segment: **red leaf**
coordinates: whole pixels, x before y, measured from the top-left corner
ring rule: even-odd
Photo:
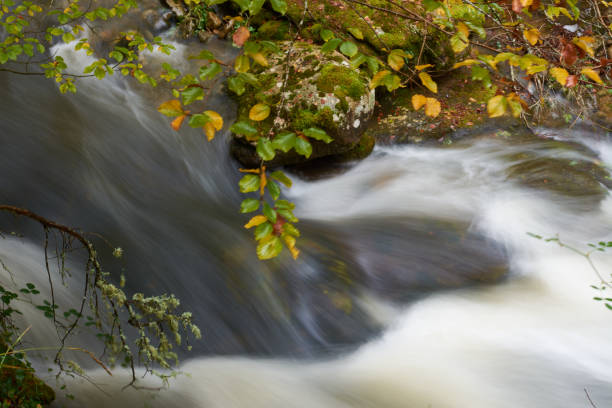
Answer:
[[[523,8],[520,0],[513,0],[512,3],[512,10],[517,13],[521,13]]]
[[[577,75],[569,75],[567,78],[565,87],[571,88],[577,85],[578,81],[578,79]]]
[[[577,58],[577,52],[580,51],[574,44],[570,43],[566,43],[563,47],[561,53],[561,62],[567,65],[572,65],[576,62]]]
[[[246,26],[242,26],[237,29],[232,38],[234,43],[241,48],[250,36],[250,32]]]
[[[605,58],[601,58],[600,61],[600,65],[602,68],[608,66],[606,65],[612,64],[612,59]]]

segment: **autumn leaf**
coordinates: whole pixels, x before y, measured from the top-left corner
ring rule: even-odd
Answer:
[[[425,114],[430,117],[434,118],[438,116],[441,111],[441,107],[440,103],[437,99],[428,97],[427,99],[426,97],[425,110]]]
[[[562,48],[560,61],[565,64],[570,66],[574,64],[576,62],[577,58],[577,49],[575,45],[571,43],[567,42]]]
[[[429,67],[433,67],[433,65],[431,64],[425,64],[423,65],[419,65],[415,66],[415,70],[416,68],[419,72],[420,71]]]
[[[248,223],[244,225],[244,228],[248,229],[261,224],[265,222],[267,222],[267,218],[263,215],[258,215],[251,218]]]
[[[390,67],[397,71],[401,70],[405,63],[404,59],[406,55],[404,51],[402,50],[392,50],[389,54],[387,58],[387,61]]]
[[[420,72],[418,76],[423,84],[427,88],[434,93],[437,93],[437,84],[432,80],[430,75],[424,72]]]
[[[549,70],[550,73],[552,77],[556,79],[562,86],[566,86],[567,80],[567,79],[569,75],[568,71],[563,68],[555,67]]]
[[[214,138],[216,131],[221,130],[223,126],[223,120],[221,116],[216,112],[208,110],[208,111],[203,112],[208,116],[210,120],[204,124],[203,128],[207,137],[207,140],[210,141]]]
[[[177,117],[171,122],[171,126],[173,130],[178,131],[180,128],[187,115],[182,115]]]
[[[233,35],[232,38],[233,41],[237,46],[242,47],[246,41],[247,41],[250,36],[250,32],[246,26],[240,26]]]
[[[161,104],[157,109],[160,113],[166,116],[171,117],[179,116],[184,114],[181,104],[179,100],[171,100]]]
[[[262,53],[258,52],[251,55],[251,56],[256,63],[264,67],[267,67],[269,64],[266,58]]]
[[[571,88],[577,85],[578,81],[578,76],[576,75],[569,75],[566,82],[566,86],[569,88]]]
[[[597,72],[591,68],[583,68],[580,73],[586,76],[590,79],[599,84],[603,84],[603,82]]]
[[[420,94],[415,94],[417,95],[413,95],[411,100],[413,108],[418,111],[422,106],[424,106],[426,102],[426,97]]]
[[[217,131],[222,129],[223,125],[223,120],[221,116],[217,112],[209,110],[203,112],[210,118],[210,122],[214,127]]]
[[[251,108],[249,112],[249,119],[256,121],[262,121],[266,119],[270,114],[271,110],[269,106],[265,104],[259,103],[258,103]]]
[[[234,65],[234,69],[238,72],[241,73],[245,73],[249,71],[250,67],[250,61],[247,55],[241,55],[236,58]]]
[[[531,28],[533,29],[525,30],[523,31],[523,35],[526,40],[532,45],[536,45],[539,40],[540,34],[539,30],[535,28]]]
[[[391,71],[385,70],[381,71],[380,71],[374,75],[370,82],[369,87],[371,89],[373,89],[383,84],[383,81],[385,77],[391,74]]]
[[[595,41],[596,40],[592,37],[588,36],[582,36],[584,37],[579,37],[575,38],[571,41],[575,44],[581,49],[587,53],[591,56],[594,56],[594,49],[591,47],[594,45]]]
[[[453,65],[452,69],[454,69],[465,66],[471,66],[471,65],[480,63],[481,62],[475,59],[466,59],[466,60],[456,63]]]
[[[488,113],[490,118],[493,118],[502,116],[506,113],[507,109],[507,101],[504,95],[498,95],[493,97],[488,101],[487,108]]]

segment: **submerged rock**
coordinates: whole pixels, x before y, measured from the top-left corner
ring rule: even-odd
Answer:
[[[320,46],[299,42],[294,44],[290,61],[286,65],[285,56],[291,46],[289,42],[278,43],[281,53],[273,54],[268,57],[268,67],[262,67],[254,74],[255,80],[251,80],[242,94],[237,97],[238,105],[238,121],[249,121],[249,111],[256,103],[262,103],[272,106],[281,106],[281,111],[272,113],[265,121],[257,123],[252,122],[263,135],[268,134],[276,122],[275,132],[286,130],[297,132],[313,127],[323,129],[334,141],[329,143],[311,140],[313,151],[308,159],[293,150],[287,153],[277,152],[276,157],[267,164],[273,166],[303,163],[307,160],[345,153],[357,146],[374,110],[375,92],[368,88],[369,79],[367,75],[351,67],[348,59],[338,52],[323,53]],[[260,159],[255,151],[255,141],[244,136],[234,135],[232,153],[244,166],[253,167],[259,165]],[[287,68],[290,72],[285,85],[285,73]]]

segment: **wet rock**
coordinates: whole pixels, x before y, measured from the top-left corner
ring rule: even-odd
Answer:
[[[608,172],[600,165],[590,161],[544,157],[537,157],[525,160],[510,167],[507,172],[508,178],[516,180],[525,185],[532,188],[550,191],[559,194],[574,197],[591,197],[600,200],[608,194],[606,186],[612,188],[612,180]]]
[[[369,78],[363,73],[350,67],[348,59],[338,52],[322,53],[319,46],[306,43],[295,43],[289,65],[285,63],[285,55],[290,46],[287,41],[279,44],[281,52],[268,57],[269,66],[256,71],[257,84],[246,84],[246,91],[238,97],[238,120],[249,120],[248,115],[250,108],[258,103],[264,103],[270,106],[283,106],[277,120],[275,111],[265,121],[253,124],[259,128],[261,134],[268,134],[276,119],[276,131],[286,130],[299,131],[313,127],[323,129],[334,141],[328,144],[321,141],[310,140],[313,146],[312,159],[345,153],[357,146],[374,109],[375,93],[368,88]],[[255,141],[235,134],[232,146],[233,156],[245,166],[257,166],[260,160],[254,149]],[[274,166],[303,163],[308,159],[292,150],[287,153],[279,152],[269,165]],[[283,89],[285,68],[289,68],[289,77]]]
[[[187,12],[187,8],[182,0],[162,0],[162,4],[169,8],[173,11],[175,15],[179,17],[183,17]]]

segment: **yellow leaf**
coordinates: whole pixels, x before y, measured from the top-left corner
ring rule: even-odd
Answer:
[[[401,69],[404,65],[404,57],[401,55],[397,53],[390,53],[387,58],[387,61],[390,67],[397,71],[401,70]]]
[[[464,66],[468,66],[480,63],[480,61],[473,59],[467,59],[465,60],[454,64],[452,68],[455,69]]]
[[[420,71],[424,69],[429,67],[433,67],[433,65],[431,64],[427,64],[423,65],[419,65],[415,66],[415,70],[416,68],[419,72]]]
[[[562,86],[566,86],[567,80],[567,79],[569,75],[568,71],[563,68],[556,67],[549,69],[550,75],[558,81]]]
[[[533,4],[533,0],[520,0],[521,5],[523,8],[528,7]]]
[[[269,106],[265,104],[260,103],[255,105],[250,109],[249,113],[249,117],[251,120],[258,121],[262,121],[266,119],[270,114],[270,110],[271,111]]]
[[[295,248],[296,240],[293,236],[289,235],[283,235],[283,240],[284,240],[287,247],[290,251],[294,259],[297,259],[298,256],[300,251]]]
[[[533,29],[523,31],[524,38],[532,45],[536,45],[539,40],[540,33],[538,29],[534,28],[531,28]]]
[[[371,89],[373,89],[381,85],[384,78],[391,73],[391,72],[387,70],[382,70],[384,71],[380,71],[374,75],[370,82],[369,87]]]
[[[573,39],[573,43],[586,52],[591,56],[594,56],[594,50],[592,46],[595,42],[595,38],[588,36],[584,36],[582,37],[578,37]]]
[[[244,55],[240,55],[240,56],[236,58],[234,65],[235,70],[240,73],[245,73],[249,71],[250,67],[250,62],[248,56]]]
[[[465,38],[468,38],[469,36],[469,29],[465,23],[461,22],[460,22],[458,23],[457,24],[457,28],[458,32],[462,33]]]
[[[180,128],[183,122],[186,117],[186,115],[182,115],[177,117],[171,122],[171,126],[173,130],[178,131]]]
[[[183,110],[181,104],[179,100],[171,100],[161,104],[157,109],[161,113],[166,116],[172,117],[179,116],[183,114]]]
[[[506,113],[507,109],[507,101],[504,95],[498,95],[491,98],[488,102],[487,107],[488,113],[490,118],[493,118],[502,116]]]
[[[426,101],[426,97],[420,94],[415,94],[417,95],[413,95],[411,100],[412,102],[413,108],[418,111],[421,107],[425,105]]]
[[[459,31],[453,35],[450,39],[450,40],[451,47],[455,53],[459,53],[466,49],[469,44],[469,42],[468,38],[463,32]]]
[[[583,68],[580,73],[586,76],[590,79],[599,84],[603,84],[603,82],[600,77],[598,73],[591,68]]]
[[[434,118],[438,116],[441,111],[441,107],[440,103],[437,99],[428,97],[426,100],[425,107],[425,114],[430,117]]]
[[[267,218],[263,215],[257,215],[250,219],[248,223],[244,225],[244,228],[248,229],[258,225],[262,224],[267,221]]]
[[[266,67],[269,65],[267,60],[265,56],[261,53],[259,52],[251,55],[251,56],[256,63],[264,67]]]
[[[418,76],[423,84],[427,88],[434,93],[437,93],[437,84],[431,79],[430,75],[424,72],[420,72]]]
[[[221,116],[216,112],[214,111],[208,110],[204,112],[210,119],[210,123],[213,125],[214,129],[218,131],[222,129],[223,125],[223,120]]]
[[[210,141],[214,138],[216,130],[212,122],[207,122],[203,127],[204,130],[207,137],[207,140]]]

